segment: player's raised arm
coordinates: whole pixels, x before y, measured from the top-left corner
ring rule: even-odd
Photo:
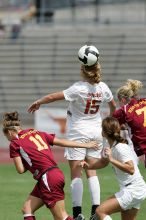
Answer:
[[[29,113],[33,113],[40,108],[41,105],[44,104],[50,103],[58,100],[62,100],[64,99],[64,95],[62,91],[58,92],[50,94],[49,94],[39,99],[34,102],[28,107],[28,111]]]

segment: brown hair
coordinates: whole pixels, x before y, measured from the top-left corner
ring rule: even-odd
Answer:
[[[141,81],[136,80],[128,79],[125,85],[121,87],[117,90],[117,96],[120,101],[123,97],[124,98],[128,101],[129,100],[133,97],[136,97],[138,95],[139,91],[142,87],[143,86]]]
[[[88,82],[95,83],[99,83],[101,80],[102,71],[101,73],[101,67],[99,63],[94,64],[96,65],[90,66],[86,66],[82,65],[81,68],[81,74],[83,77],[83,78],[88,80]]]
[[[17,111],[13,112],[10,112],[4,113],[3,120],[3,132],[6,133],[9,131],[7,130],[13,130],[17,131],[18,128],[20,128],[20,124],[19,115]]]
[[[102,124],[102,128],[103,132],[107,135],[107,137],[111,138],[111,139],[116,141],[120,143],[127,143],[127,140],[126,140],[120,136],[120,129],[121,131],[120,125],[117,119],[113,117],[109,116],[107,117],[104,119],[103,118]]]

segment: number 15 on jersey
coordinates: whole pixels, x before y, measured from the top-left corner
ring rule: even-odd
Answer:
[[[92,98],[88,99],[87,98],[86,107],[84,113],[85,114],[96,114],[98,112],[99,108],[99,101],[94,99],[90,99]]]

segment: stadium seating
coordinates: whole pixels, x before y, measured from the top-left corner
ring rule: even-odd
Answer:
[[[30,117],[26,110],[30,103],[40,97],[50,92],[59,91],[67,87],[76,81],[80,79],[79,71],[80,65],[77,58],[77,50],[83,45],[87,43],[95,45],[99,49],[100,55],[100,62],[102,66],[103,80],[108,84],[115,95],[117,88],[128,78],[141,80],[146,85],[146,64],[145,60],[146,54],[146,31],[142,26],[126,27],[111,26],[83,27],[67,27],[56,29],[58,28],[43,26],[39,27],[26,26],[23,30],[19,39],[14,41],[8,38],[0,39],[0,94],[0,114],[6,111],[17,110],[22,114],[24,119],[30,120]],[[49,104],[52,107],[66,107],[67,103],[61,102]],[[144,90],[141,96],[145,96]]]

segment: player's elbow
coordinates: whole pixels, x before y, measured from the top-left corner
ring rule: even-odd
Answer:
[[[23,174],[26,170],[23,168],[18,168],[17,171],[19,174]]]
[[[20,170],[18,172],[18,170],[16,171],[20,174],[23,174],[25,172]]]
[[[20,174],[23,174],[25,172],[20,171],[16,171]]]
[[[129,161],[125,163],[125,172],[126,172],[131,175],[133,175],[135,171],[134,165],[133,161]]]

